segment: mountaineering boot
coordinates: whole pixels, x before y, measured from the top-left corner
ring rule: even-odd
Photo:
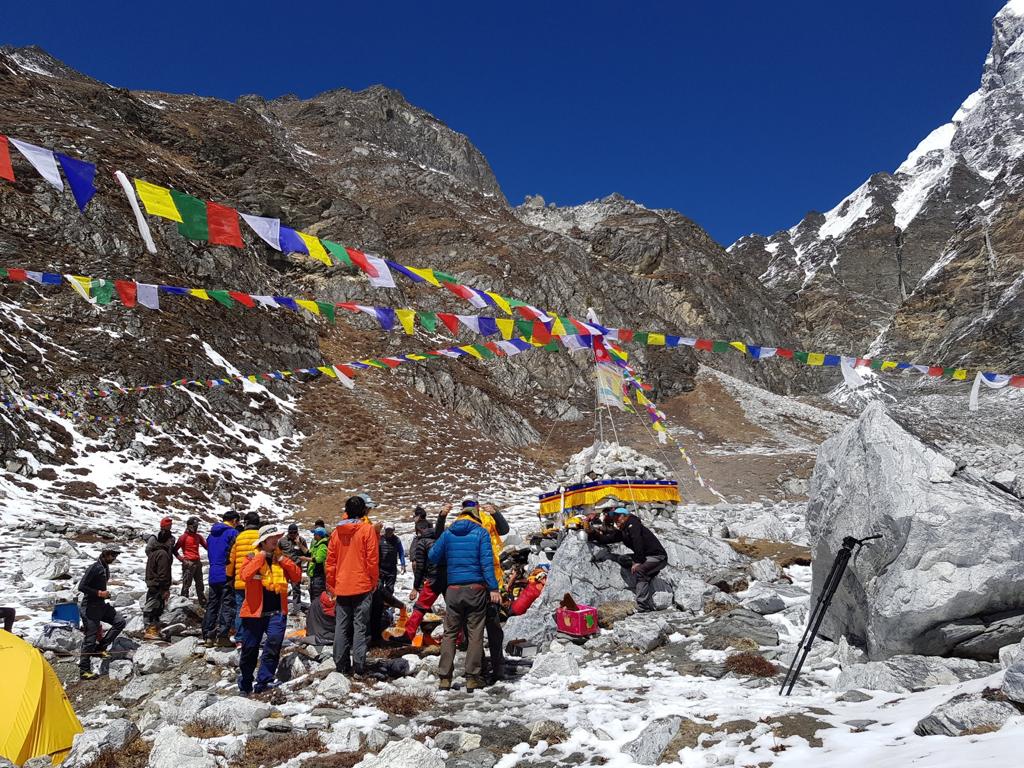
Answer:
[[[466,687],[466,692],[472,693],[483,688],[484,686],[481,680],[475,677],[467,678]]]
[[[147,627],[143,636],[143,639],[148,640],[157,640],[161,639],[161,636],[158,627],[152,624]]]
[[[451,678],[440,678],[438,684],[438,691],[450,691],[452,687],[452,682]]]

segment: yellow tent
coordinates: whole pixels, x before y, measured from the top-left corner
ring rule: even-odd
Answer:
[[[0,677],[4,682],[5,695],[0,696],[0,755],[18,766],[36,756],[52,755],[54,764],[61,762],[68,754],[75,734],[84,731],[62,686],[52,668],[37,649],[17,636],[0,629]]]

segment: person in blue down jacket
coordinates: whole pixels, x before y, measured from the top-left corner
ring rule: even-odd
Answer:
[[[440,537],[427,554],[429,561],[436,565],[445,564],[448,584],[445,595],[446,611],[444,619],[444,632],[438,669],[440,690],[451,690],[457,636],[464,631],[468,641],[465,669],[467,691],[472,692],[482,687],[481,673],[484,629],[489,603],[500,603],[493,551],[489,534],[481,525],[477,509],[473,507],[464,509],[457,520]]]
[[[238,534],[237,525],[239,514],[233,510],[223,513],[222,521],[214,524],[207,539],[207,547],[209,563],[209,573],[208,577],[209,593],[202,625],[203,638],[207,645],[218,645],[228,647],[233,645],[229,639],[233,627],[235,611],[233,583],[229,581],[226,571],[226,567],[234,541]]]

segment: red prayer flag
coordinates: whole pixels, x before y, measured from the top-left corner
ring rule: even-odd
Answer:
[[[7,137],[0,135],[0,178],[13,182],[15,179],[11,162]]]
[[[777,356],[789,359],[793,359],[793,350],[784,348],[777,348],[776,352]]]
[[[632,329],[622,328],[618,330],[618,340],[624,342],[632,342],[634,333]]]
[[[856,363],[856,367],[871,367],[872,358],[857,358]]]
[[[502,356],[506,353],[494,342],[484,342],[482,345],[491,351],[497,356]]]
[[[384,357],[378,359],[390,368],[394,368],[400,366],[403,362],[402,360],[390,357]]]
[[[336,308],[341,308],[347,310],[351,312],[358,312],[360,311],[357,305],[353,303],[345,302],[335,303]]]
[[[944,371],[944,367],[931,366],[928,370],[928,376],[939,377],[943,376]]]
[[[255,305],[255,301],[252,296],[246,293],[237,291],[228,291],[229,296],[243,305],[248,308],[253,308]],[[221,244],[227,244],[226,242]]]
[[[137,300],[137,283],[132,281],[120,280],[114,280],[115,289],[123,305],[130,308],[136,306]]]
[[[23,269],[15,268],[8,268],[7,272],[9,277],[12,281],[24,282],[28,280],[27,272]]]
[[[552,338],[550,330],[543,322],[536,320],[533,324],[533,329],[532,333],[533,337],[533,341],[539,344],[547,344],[551,342]]]
[[[369,263],[364,253],[353,248],[346,247],[345,249],[351,260],[355,264],[364,272],[369,276],[374,278],[379,277],[379,273],[375,267]]]
[[[515,307],[515,310],[527,320],[535,321],[539,319],[540,315],[530,307],[520,305]]]
[[[452,334],[457,335],[459,326],[458,320],[454,314],[446,313],[438,313],[437,316],[449,330]]]
[[[208,234],[208,241],[212,244],[226,245],[241,248],[245,247],[240,232],[238,213],[235,209],[207,201],[206,205]]]
[[[696,350],[712,351],[714,343],[713,340],[707,339],[698,339],[694,346]]]
[[[1009,386],[1020,388],[1024,388],[1024,375],[1015,375],[1010,378],[1009,382]]]
[[[443,282],[444,287],[457,296],[464,299],[468,300],[474,297],[474,293],[466,286],[457,283]]]
[[[356,371],[349,366],[345,365],[338,365],[333,367],[335,367],[350,379],[356,377]]]

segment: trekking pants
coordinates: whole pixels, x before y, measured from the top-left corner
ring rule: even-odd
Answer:
[[[202,634],[204,638],[209,639],[216,637],[228,638],[234,619],[234,593],[233,588],[228,582],[214,584],[209,584],[209,592],[202,625]]]
[[[3,622],[3,629],[7,632],[12,632],[13,626],[16,616],[16,612],[14,608],[8,607],[2,607],[0,610],[0,618]]]
[[[378,588],[389,595],[393,595],[398,572],[393,573],[381,571],[379,577],[379,583]]]
[[[160,588],[147,588],[146,598],[143,607],[143,619],[147,624],[154,625],[158,623],[165,608],[164,594],[168,590],[162,587]]]
[[[362,594],[336,597],[335,631],[333,655],[337,671],[344,673],[354,672],[360,674],[364,671],[369,640],[369,626],[373,592],[368,592]]]
[[[82,626],[84,637],[79,664],[80,670],[86,672],[90,670],[92,657],[110,647],[117,637],[126,626],[126,621],[112,606],[104,602],[88,602],[83,605],[82,618]],[[103,623],[111,626],[101,642],[99,635]]]
[[[321,574],[310,576],[309,588],[310,602],[311,604],[316,603],[320,596],[326,589],[326,580],[325,575]]]
[[[413,640],[422,621],[426,613],[430,611],[440,594],[434,591],[432,582],[428,580],[423,583],[412,612],[407,619],[405,627],[405,635],[409,642]]]
[[[489,599],[489,592],[483,584],[470,584],[468,585],[450,585],[445,595],[446,609],[444,620],[444,632],[438,669],[439,678],[450,680],[453,676],[457,637],[464,630],[468,640],[468,645],[465,664],[465,672],[467,679],[479,677],[482,665],[484,627],[486,622]]]
[[[632,574],[638,607],[645,610],[654,610],[652,580],[667,564],[667,556],[661,555],[659,556],[648,556],[644,562],[640,565],[636,573]]]
[[[287,616],[278,612],[255,618],[242,618],[244,639],[240,655],[240,674],[238,682],[239,690],[243,693],[261,692],[269,686],[275,678],[286,628]],[[259,658],[260,665],[254,688],[252,679]],[[262,654],[259,652],[262,641]]]
[[[182,584],[181,595],[187,597],[189,594],[192,583],[195,583],[197,597],[200,602],[205,602],[203,566],[201,560],[182,560]]]
[[[488,659],[491,674],[497,676],[504,676],[505,661],[503,652],[504,640],[504,633],[499,613],[499,605],[488,602],[485,627],[488,649]]]

